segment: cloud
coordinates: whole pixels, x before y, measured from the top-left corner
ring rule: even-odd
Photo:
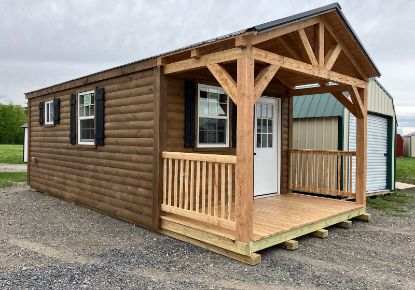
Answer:
[[[11,100],[16,103],[24,103],[24,92],[61,82],[104,69],[154,55],[217,36],[225,34],[331,3],[333,0],[321,1],[309,1],[241,0],[237,1],[205,0],[202,6],[200,1],[169,0],[163,1],[97,0],[85,1],[81,0],[29,1],[1,0],[0,5],[0,93],[4,99]],[[415,8],[415,1],[386,1],[381,4],[376,0],[368,1],[340,1],[345,15],[382,73],[381,82],[394,97],[396,107],[415,107],[412,89],[415,76],[415,59],[413,55],[415,44],[415,21],[413,15]],[[403,122],[415,127],[414,119],[405,119]]]

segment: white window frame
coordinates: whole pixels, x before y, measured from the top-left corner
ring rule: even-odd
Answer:
[[[228,95],[225,90],[221,87],[202,84],[198,84],[198,89],[197,108],[198,112],[197,113],[197,132],[196,136],[197,142],[196,141],[197,147],[198,148],[225,148],[229,147],[229,115],[230,99]],[[218,90],[226,94],[227,96],[227,115],[225,116],[214,116],[216,117],[208,116],[202,116],[199,114],[200,98],[200,92],[202,88],[206,89],[210,89],[209,88]],[[225,141],[227,141],[223,144],[207,143],[200,144],[199,141],[199,128],[200,118],[206,118],[223,119],[227,120],[226,124],[225,135]]]
[[[53,101],[54,100],[44,101],[44,124],[47,125],[52,125],[54,124],[54,120]],[[48,121],[47,121],[50,116],[50,110],[52,107],[52,115],[50,120]]]
[[[84,117],[80,117],[80,111],[79,113],[80,103],[80,98],[81,96],[93,93],[95,99],[95,91],[93,90],[89,90],[91,91],[87,91],[79,93],[78,92],[77,105],[77,114],[78,124],[77,128],[78,140],[78,144],[83,145],[95,145],[95,140],[91,141],[81,141],[81,130],[80,126],[81,120],[85,120],[92,119],[94,120],[94,133],[95,131],[95,100],[94,103],[94,115],[92,116]]]

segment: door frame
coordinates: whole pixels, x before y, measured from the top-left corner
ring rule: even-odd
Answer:
[[[254,124],[253,122],[254,136],[253,149],[254,153],[253,157],[255,160],[256,137],[256,128],[257,124],[256,117],[256,103],[263,99],[273,100],[277,104],[275,113],[277,114],[276,119],[277,123],[275,127],[276,131],[275,135],[277,140],[276,139],[277,161],[277,192],[275,193],[264,194],[255,196],[255,161],[253,159],[254,165],[254,169],[253,176],[254,180],[253,197],[255,199],[264,198],[274,196],[281,194],[281,146],[282,142],[281,138],[282,136],[281,131],[281,127],[282,99],[280,98],[265,96],[261,96],[255,101],[254,110]]]

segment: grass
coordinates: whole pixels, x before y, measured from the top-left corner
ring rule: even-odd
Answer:
[[[415,208],[415,188],[411,189],[403,190],[398,190],[394,193],[388,195],[382,196],[378,196],[373,198],[369,198],[367,201],[368,206],[392,215],[401,216],[406,216],[410,214]]]
[[[14,185],[15,183],[20,182],[26,182],[27,178],[27,173],[25,172],[1,172],[0,175],[0,188],[9,187]]]
[[[15,164],[19,164],[23,163],[23,145],[19,144],[0,144],[0,163]]]
[[[396,160],[396,181],[413,184],[415,184],[415,158],[407,157],[397,157]]]

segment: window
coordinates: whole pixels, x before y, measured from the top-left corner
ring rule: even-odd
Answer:
[[[53,117],[54,107],[52,99],[51,101],[47,101],[44,103],[45,109],[44,108],[45,118],[44,116],[45,121],[45,125],[49,125],[54,124],[54,115]]]
[[[229,130],[229,99],[223,88],[204,85],[199,85],[198,96],[198,147],[229,147]]]
[[[256,104],[256,148],[273,148],[273,122],[274,108],[273,104],[265,103],[260,103],[260,102]]]
[[[94,108],[94,91],[90,91],[78,94],[78,144],[94,145],[94,134],[95,128],[94,119],[95,115]]]

